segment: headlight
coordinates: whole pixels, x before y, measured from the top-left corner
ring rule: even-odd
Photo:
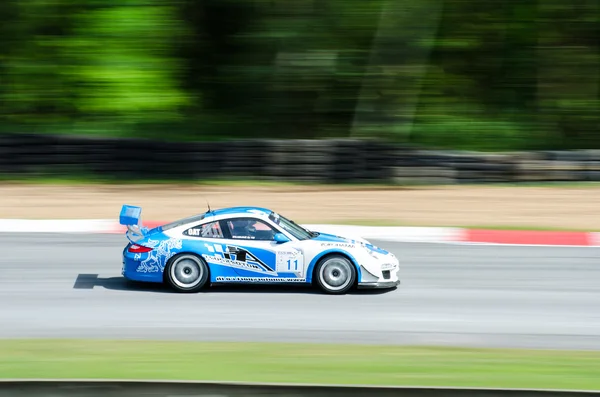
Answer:
[[[396,266],[395,264],[389,263],[383,263],[381,267],[382,271],[394,269]]]
[[[379,259],[379,258],[375,252],[367,247],[365,244],[361,244],[362,248],[367,251],[368,254],[375,259]]]

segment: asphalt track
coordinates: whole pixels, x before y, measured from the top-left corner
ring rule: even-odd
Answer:
[[[574,349],[600,349],[600,248],[575,248],[377,243],[395,253],[403,263],[401,272],[402,284],[398,289],[383,291],[362,291],[343,296],[325,296],[310,288],[295,288],[287,292],[279,287],[219,287],[194,295],[175,294],[164,288],[128,284],[120,276],[120,254],[126,239],[118,235],[5,234],[0,236],[0,338],[52,337],[143,339],[366,343]]]

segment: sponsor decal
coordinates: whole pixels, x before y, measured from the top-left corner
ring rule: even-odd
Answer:
[[[302,283],[306,281],[305,279],[301,278],[296,278],[288,277],[290,278],[280,277],[243,277],[235,276],[237,277],[229,276],[218,276],[215,281],[228,282],[255,282],[262,283],[285,282]]]
[[[247,250],[243,248],[235,246],[227,246],[224,252],[221,245],[216,245],[211,251],[215,253],[212,255],[202,255],[206,260],[211,263],[265,274],[273,275],[277,275],[276,271]]]
[[[201,234],[201,229],[191,228],[193,229],[188,229],[186,234],[192,236],[200,236]]]
[[[381,270],[388,270],[396,268],[396,266],[395,264],[387,263],[385,264],[383,264],[381,268],[383,269]]]
[[[223,238],[223,234],[220,228],[219,221],[207,223],[193,227],[188,229],[183,232],[184,235],[193,237],[212,238]]]
[[[259,272],[263,272],[263,269],[257,264],[224,258],[220,256],[216,255],[204,255],[204,258],[209,262],[215,264],[248,270],[256,271]]]
[[[255,236],[245,235],[232,235],[232,239],[238,239],[243,240],[241,239],[248,240],[255,240]]]
[[[349,243],[337,243],[331,242],[329,243],[321,243],[321,247],[328,247],[347,248],[355,248],[355,244]]]

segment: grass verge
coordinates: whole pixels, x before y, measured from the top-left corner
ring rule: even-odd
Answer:
[[[528,388],[545,388],[600,389],[600,352],[591,352],[419,347],[299,344],[169,342],[139,341],[58,340],[1,340],[0,345],[0,373],[3,378],[90,378],[195,380],[359,384]]]

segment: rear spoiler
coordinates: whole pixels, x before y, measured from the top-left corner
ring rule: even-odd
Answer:
[[[123,205],[120,214],[119,219],[119,223],[127,227],[126,237],[133,243],[134,243],[142,239],[148,233],[148,229],[142,226],[141,221],[141,207],[128,205]]]

